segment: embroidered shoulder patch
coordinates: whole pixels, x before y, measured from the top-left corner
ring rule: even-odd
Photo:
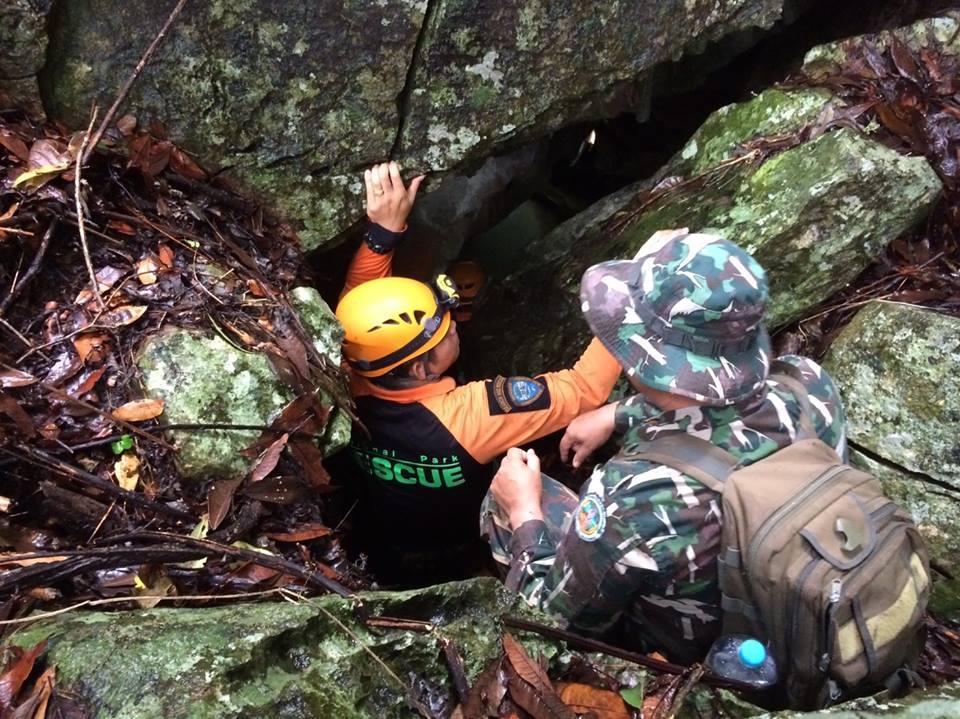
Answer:
[[[521,411],[532,411],[549,408],[550,404],[550,397],[546,382],[540,379],[525,377],[504,377],[500,376],[485,383],[488,397],[488,405],[491,415],[505,414]]]
[[[577,534],[583,541],[590,542],[596,541],[604,532],[606,521],[605,507],[599,495],[589,493],[581,500],[575,520],[575,529]]]

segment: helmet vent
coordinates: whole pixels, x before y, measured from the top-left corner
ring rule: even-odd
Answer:
[[[390,318],[381,323],[384,325],[398,325],[399,323],[396,319]]]
[[[414,319],[417,325],[422,324],[422,319],[426,316],[426,312],[419,310],[414,310]]]
[[[408,324],[412,324],[413,322],[410,316],[407,312],[400,312],[399,316],[404,322]]]

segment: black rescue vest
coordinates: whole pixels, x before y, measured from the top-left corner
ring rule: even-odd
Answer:
[[[418,402],[399,403],[367,395],[356,398],[357,414],[372,435],[369,441],[356,432],[351,448],[354,459],[365,480],[365,518],[369,532],[389,544],[392,551],[429,552],[476,540],[479,534],[479,507],[492,479],[492,466],[478,463],[462,446],[435,415]]]

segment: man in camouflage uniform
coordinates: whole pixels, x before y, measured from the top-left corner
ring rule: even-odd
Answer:
[[[631,446],[666,434],[689,433],[709,441],[749,465],[795,440],[802,408],[790,391],[770,377],[770,339],[761,322],[769,291],[764,271],[743,249],[715,235],[668,232],[655,234],[633,261],[606,262],[587,269],[581,287],[582,310],[593,332],[621,364],[638,395],[576,419],[567,432],[600,435],[586,444],[595,449],[616,430],[621,434],[621,452],[594,471],[577,496],[549,477],[541,478],[535,453],[512,449],[503,462],[484,505],[480,521],[495,558],[506,570],[506,582],[532,605],[566,618],[571,628],[641,651],[659,650],[678,662],[700,661],[720,631],[722,615],[717,569],[721,517],[720,495],[678,470],[631,456]],[[786,355],[808,392],[817,434],[845,460],[845,421],[838,391],[825,371],[812,360]]]

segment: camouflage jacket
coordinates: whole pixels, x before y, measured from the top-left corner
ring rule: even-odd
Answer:
[[[765,391],[743,404],[724,407],[691,407],[664,413],[637,395],[623,401],[617,411],[617,428],[623,432],[622,452],[595,470],[580,492],[580,504],[557,546],[551,540],[543,522],[530,521],[515,530],[509,547],[513,561],[506,582],[531,604],[566,618],[572,628],[639,651],[661,650],[676,661],[699,661],[719,632],[721,616],[716,561],[720,535],[720,495],[673,468],[626,456],[632,443],[668,433],[687,432],[710,441],[749,464],[792,442],[801,412],[797,401],[787,389],[768,379]],[[826,372],[812,360],[789,355],[781,359],[801,368],[819,436],[846,459],[845,418],[838,391]]]

